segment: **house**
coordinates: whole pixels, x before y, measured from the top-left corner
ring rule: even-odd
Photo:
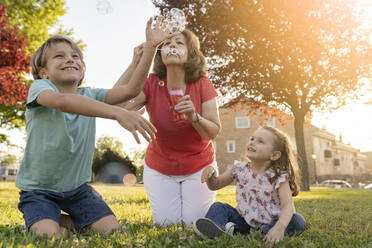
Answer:
[[[0,179],[3,180],[15,180],[16,178],[17,170],[18,172],[17,168],[7,167],[0,167]]]
[[[372,151],[368,151],[370,152],[363,152],[362,154],[366,156],[367,156],[367,160],[365,164],[365,176],[366,182],[371,183],[372,183]]]
[[[357,149],[336,139],[336,136],[322,128],[319,128],[310,124],[305,124],[304,129],[305,143],[309,174],[310,183],[320,182],[327,179],[341,179],[349,181],[351,183],[355,183],[363,181],[365,172],[365,165],[368,157]],[[293,119],[288,118],[287,125],[282,126],[280,122],[274,118],[269,119],[259,118],[260,113],[257,113],[253,116],[247,108],[240,106],[238,111],[227,107],[220,108],[220,114],[222,126],[220,133],[213,142],[216,154],[216,159],[221,174],[225,171],[228,165],[232,165],[235,160],[246,161],[245,152],[246,146],[252,133],[260,126],[264,124],[278,128],[288,134],[293,148],[294,154],[297,155],[294,125]]]

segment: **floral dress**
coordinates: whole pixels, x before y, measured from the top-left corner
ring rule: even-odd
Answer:
[[[250,163],[241,163],[239,162],[234,164],[232,171],[232,177],[237,180],[236,189],[236,197],[237,205],[236,209],[249,225],[252,227],[258,228],[265,224],[269,224],[274,220],[279,218],[280,214],[280,202],[278,190],[280,183],[287,181],[288,174],[282,174],[276,181],[271,184],[269,180],[276,174],[271,168],[260,174],[255,173],[252,171]]]

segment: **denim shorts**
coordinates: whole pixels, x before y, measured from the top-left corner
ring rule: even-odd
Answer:
[[[25,220],[25,224],[27,228],[36,222],[46,219],[52,219],[58,223],[61,215],[61,210],[69,214],[77,229],[81,229],[93,223],[106,216],[114,214],[98,193],[90,186],[86,183],[71,191],[61,193],[47,190],[42,190],[20,191],[20,201],[18,205],[19,210],[23,213],[23,217]]]

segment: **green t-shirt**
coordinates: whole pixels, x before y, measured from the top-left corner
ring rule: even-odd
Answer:
[[[43,91],[48,90],[59,91],[55,85],[48,80],[43,79],[34,81],[30,88],[26,106],[26,121],[27,141],[24,156],[20,165],[16,180],[16,186],[20,189],[26,191],[38,189],[49,190],[59,192],[63,192],[70,191],[91,180],[92,160],[94,151],[95,139],[95,130],[96,122],[94,117],[89,117],[81,115],[65,113],[53,108],[50,108],[39,105],[36,100],[39,94]],[[107,93],[107,89],[92,89],[88,87],[78,88],[78,94],[100,101],[104,101]]]

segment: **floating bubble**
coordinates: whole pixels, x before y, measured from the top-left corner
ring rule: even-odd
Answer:
[[[111,14],[113,12],[113,8],[111,4],[108,0],[97,0],[96,3],[96,8],[98,13],[104,15]]]
[[[181,56],[185,54],[185,51],[182,49],[172,48],[166,47],[164,48],[163,49],[165,54],[179,55]]]
[[[161,15],[162,19],[157,15],[154,16],[154,20],[152,24],[153,28],[157,23],[166,25],[168,30],[172,33],[177,32],[181,32],[185,29],[186,23],[186,19],[183,11],[177,8],[172,8],[170,11],[166,8],[164,8]]]
[[[167,20],[167,18],[169,14],[169,9],[168,8],[164,8],[163,11],[163,15]]]
[[[172,8],[169,13],[168,18],[168,30],[172,33],[177,32],[181,32],[185,29],[186,23],[186,19],[183,11],[177,8]]]

